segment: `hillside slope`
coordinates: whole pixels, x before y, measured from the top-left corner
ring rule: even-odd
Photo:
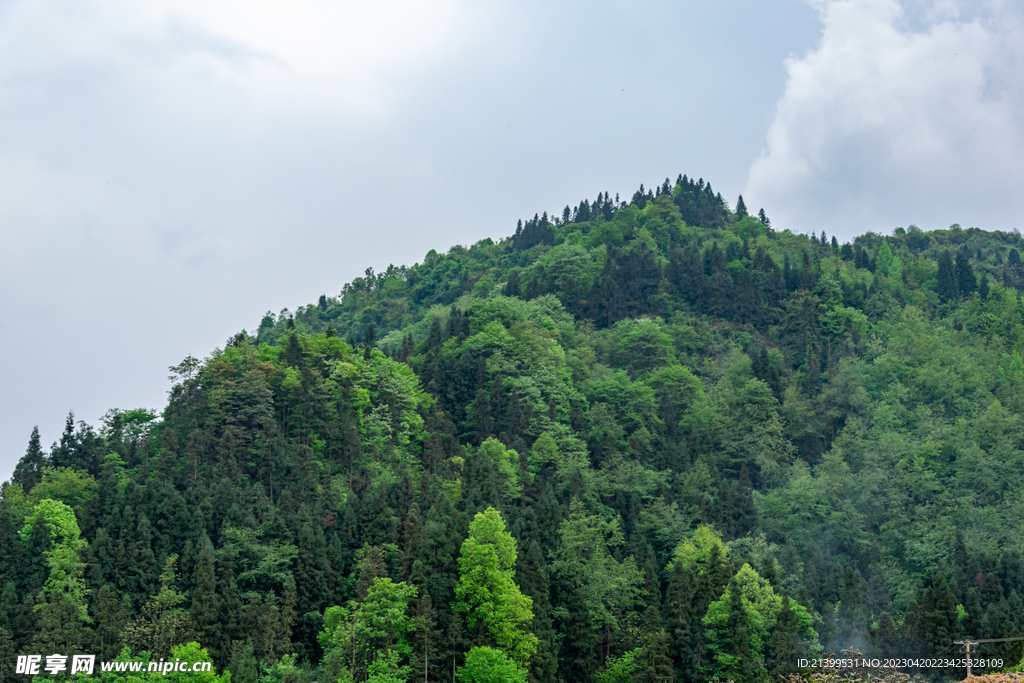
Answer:
[[[795,671],[797,658],[854,645],[871,654],[950,654],[956,636],[999,638],[1024,629],[1024,480],[1024,316],[1020,234],[959,228],[930,232],[900,227],[889,237],[867,232],[852,244],[774,231],[765,217],[734,211],[703,182],[682,177],[620,203],[603,193],[550,221],[546,213],[520,224],[511,238],[429,253],[421,263],[355,279],[335,298],[264,317],[254,335],[241,331],[204,361],[184,360],[164,414],[112,410],[98,430],[74,421],[48,455],[34,439],[0,502],[0,657],[52,646],[115,655],[123,644],[167,655],[172,640],[197,639],[238,683],[262,677],[447,680],[460,666],[468,681],[490,648],[534,681],[705,680],[713,676],[751,682]],[[505,548],[491,575],[533,619],[475,611],[463,582],[473,576],[473,547]],[[984,656],[1020,662],[1021,644],[991,645]],[[76,532],[54,522],[61,510],[45,500],[61,501],[75,512]],[[356,626],[387,604],[392,610],[371,635]],[[53,588],[55,573],[80,579],[88,593]],[[508,643],[530,632],[538,639],[528,658]],[[495,508],[515,545],[503,543],[487,508]]]

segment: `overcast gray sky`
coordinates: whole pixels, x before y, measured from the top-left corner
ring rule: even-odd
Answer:
[[[24,450],[33,425],[39,425],[45,446],[58,438],[68,409],[95,426],[107,408],[164,407],[168,367],[190,354],[203,357],[240,328],[255,329],[263,312],[310,303],[371,267],[418,262],[427,251],[509,235],[518,219],[608,192],[624,195],[682,172],[704,178],[732,202],[741,191],[749,207],[764,207],[778,229],[826,231],[844,238],[913,223],[927,229],[958,223],[992,229],[1020,228],[1024,198],[1024,9],[1009,1],[899,0],[538,1],[270,0],[57,0],[50,2],[0,1],[0,337],[7,370],[0,386],[0,476],[7,478]]]

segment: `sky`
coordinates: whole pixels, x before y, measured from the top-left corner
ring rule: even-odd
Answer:
[[[164,407],[169,367],[189,355],[203,358],[241,328],[255,329],[264,313],[311,303],[371,268],[416,263],[428,251],[510,235],[518,220],[607,192],[624,196],[682,173],[706,179],[733,204],[741,192],[749,208],[764,208],[777,229],[834,233],[842,239],[914,224],[929,230],[956,223],[992,230],[1024,226],[1024,8],[1010,1],[904,0],[533,1],[409,0],[151,0],[143,4],[126,0],[2,0],[0,15],[0,351],[7,361],[0,392],[0,478],[8,478],[37,424],[45,447],[59,438],[68,411],[96,426],[109,408]]]

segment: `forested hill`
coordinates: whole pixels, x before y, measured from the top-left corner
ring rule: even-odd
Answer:
[[[734,211],[708,184],[682,177],[622,202],[607,195],[520,223],[512,237],[427,254],[422,263],[356,278],[338,296],[263,319],[254,335],[241,331],[202,362],[189,358],[173,368],[175,383],[164,412],[111,410],[96,429],[69,417],[66,432],[47,454],[35,434],[0,502],[0,658],[31,652],[94,652],[111,659],[124,647],[168,658],[174,646],[196,640],[236,683],[267,681],[612,683],[724,679],[760,683],[794,671],[798,658],[853,646],[876,655],[954,655],[953,639],[1011,637],[1024,630],[1024,361],[1022,236],[960,226],[928,233],[913,226],[859,237],[852,243],[773,230],[766,215],[749,216],[740,197]],[[1020,662],[1021,645],[982,645],[982,656]],[[952,670],[924,672],[948,680]]]

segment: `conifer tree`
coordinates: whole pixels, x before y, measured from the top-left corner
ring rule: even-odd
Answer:
[[[961,296],[970,296],[973,292],[977,290],[977,281],[967,253],[963,248],[957,252],[956,265],[957,282],[959,287],[959,292]]]
[[[296,519],[297,526],[296,545],[297,554],[294,564],[294,574],[297,598],[296,609],[300,617],[296,630],[297,653],[304,657],[311,657],[312,653],[306,649],[314,643],[319,626],[315,621],[304,616],[313,613],[321,613],[327,606],[329,591],[328,579],[330,568],[326,555],[326,546],[322,526],[314,523],[307,507],[304,503],[299,509]]]
[[[65,428],[61,436],[59,445],[52,449],[50,456],[50,463],[53,468],[65,467],[79,467],[75,453],[74,414],[71,410],[66,419]]]
[[[116,656],[121,648],[120,636],[122,627],[129,617],[130,611],[130,602],[125,595],[123,599],[116,590],[110,584],[106,584],[93,593],[95,600],[93,608],[94,622],[94,642],[99,648],[97,654],[101,658],[110,660]]]
[[[797,659],[802,655],[800,639],[800,625],[797,616],[790,607],[790,600],[787,594],[783,593],[781,597],[781,607],[767,649],[765,665],[773,679],[778,676],[785,676],[797,672]]]
[[[757,654],[751,646],[751,626],[747,608],[743,603],[741,586],[734,576],[729,586],[728,615],[721,641],[716,653],[717,666],[721,676],[743,683],[754,683],[757,669]]]
[[[959,287],[957,281],[957,272],[954,267],[952,259],[948,251],[943,251],[940,255],[938,261],[937,286],[937,291],[941,300],[946,302],[956,299],[959,293]]]
[[[16,669],[16,664],[17,650],[11,630],[6,627],[0,626],[0,668],[0,683],[15,683],[20,677],[15,673]]]
[[[237,648],[228,667],[232,674],[231,680],[235,683],[256,683],[259,673],[258,663],[255,654],[252,638],[250,637],[243,648]]]
[[[32,431],[26,452],[19,461],[15,468],[11,481],[16,484],[20,484],[26,494],[32,491],[35,485],[41,481],[46,459],[41,447],[39,431],[37,425]]]
[[[441,632],[437,627],[437,612],[429,593],[421,590],[415,605],[413,655],[413,669],[422,674],[416,677],[425,683],[429,682],[431,674],[437,675],[432,669],[432,665],[438,660],[438,653],[441,636]]]
[[[186,600],[186,596],[175,588],[176,576],[175,571],[177,556],[172,554],[166,561],[159,580],[160,589],[142,608],[140,617],[126,624],[122,633],[123,642],[135,652],[147,651],[156,657],[167,657],[175,646],[192,641],[193,629],[188,614],[182,607]]]
[[[213,550],[212,545],[208,541],[201,550],[195,569],[189,614],[193,625],[196,639],[215,659],[222,655],[218,647],[222,641],[220,630],[219,607],[217,600]]]
[[[662,625],[657,609],[652,605],[645,610],[642,632],[643,649],[637,659],[639,664],[638,669],[633,677],[634,683],[670,683],[675,680],[672,662],[669,637]]]

